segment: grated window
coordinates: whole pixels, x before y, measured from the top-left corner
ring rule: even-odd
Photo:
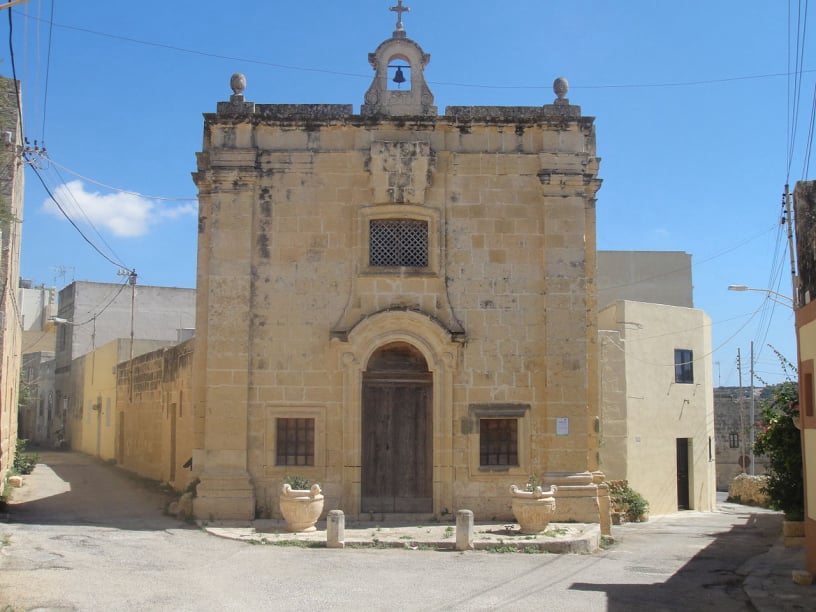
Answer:
[[[480,466],[518,466],[518,420],[514,418],[500,418],[498,419],[480,419]]]
[[[403,219],[387,219],[383,220],[370,220],[369,266],[377,267],[428,267],[428,225],[426,221]]]
[[[311,418],[276,418],[277,433],[276,456],[276,465],[289,466],[314,466],[314,436],[315,420]]]

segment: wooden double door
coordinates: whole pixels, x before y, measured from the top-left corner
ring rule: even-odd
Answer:
[[[396,343],[382,348],[373,355],[363,376],[362,403],[362,423],[361,512],[394,513],[430,513],[433,507],[432,490],[433,474],[432,451],[432,376],[421,354],[407,343]]]

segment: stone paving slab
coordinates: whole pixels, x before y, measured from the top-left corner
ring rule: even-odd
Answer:
[[[600,527],[596,524],[564,523],[552,524],[542,533],[535,535],[520,534],[517,524],[493,523],[475,523],[473,531],[473,544],[475,550],[512,550],[557,553],[592,554],[600,549],[601,539]],[[345,525],[345,546],[350,548],[361,547],[382,548],[391,547],[411,549],[454,549],[456,542],[455,524],[449,523],[421,524],[380,524],[368,522],[352,522]],[[324,547],[327,540],[326,521],[319,522],[313,532],[290,533],[286,530],[284,521],[272,520],[256,520],[251,523],[211,522],[199,522],[200,526],[206,531],[215,536],[258,544]]]

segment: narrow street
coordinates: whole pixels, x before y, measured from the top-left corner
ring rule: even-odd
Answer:
[[[495,609],[530,605],[549,610],[719,610],[755,610],[742,587],[749,561],[767,551],[779,535],[781,517],[778,513],[731,504],[721,504],[719,513],[680,513],[614,528],[615,545],[592,556],[537,554],[460,553],[423,550],[359,549],[334,550],[275,546],[258,546],[214,537],[162,513],[166,499],[157,487],[109,465],[72,452],[44,452],[34,473],[26,478],[25,487],[16,490],[8,522],[0,522],[0,610],[239,610],[286,609],[380,610]],[[780,609],[812,609],[799,606],[786,608],[780,600]]]

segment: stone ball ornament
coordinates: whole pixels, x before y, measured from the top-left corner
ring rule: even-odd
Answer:
[[[553,85],[553,90],[556,95],[559,99],[564,99],[567,94],[569,90],[569,84],[566,78],[562,77],[559,77],[554,80]]]
[[[230,82],[230,86],[233,91],[234,95],[242,95],[246,88],[246,78],[244,74],[240,73],[234,73],[231,77]]]

